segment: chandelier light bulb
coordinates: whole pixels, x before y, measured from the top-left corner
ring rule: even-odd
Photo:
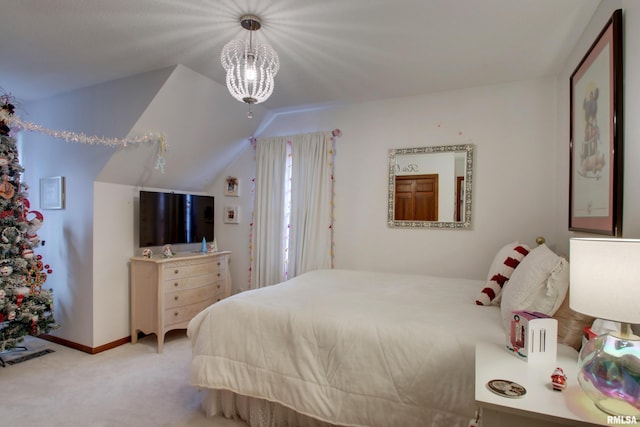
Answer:
[[[245,68],[245,79],[252,82],[256,80],[257,76],[256,68],[251,59],[249,59]]]

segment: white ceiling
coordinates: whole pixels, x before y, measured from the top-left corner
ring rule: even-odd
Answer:
[[[226,78],[218,56],[225,43],[246,33],[239,25],[239,16],[248,13],[258,14],[264,22],[259,37],[264,37],[280,55],[281,68],[276,78],[274,95],[263,105],[270,109],[284,109],[318,103],[352,102],[425,93],[528,79],[557,73],[600,2],[595,0],[99,0],[3,0],[0,12],[0,87],[22,101],[47,97],[58,93],[177,64],[182,64],[222,84]]]

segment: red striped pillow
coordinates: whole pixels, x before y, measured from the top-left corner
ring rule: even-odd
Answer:
[[[488,279],[486,284],[475,301],[477,305],[490,305],[494,303],[498,303],[504,286],[517,266],[529,252],[529,246],[515,242],[504,246],[495,257],[489,272]]]

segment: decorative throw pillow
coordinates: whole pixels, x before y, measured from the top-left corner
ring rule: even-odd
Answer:
[[[497,304],[500,300],[501,293],[504,286],[511,276],[514,270],[522,260],[529,253],[529,246],[515,242],[506,245],[499,250],[492,263],[487,278],[487,282],[475,301],[477,305],[486,305]]]
[[[569,293],[567,293],[566,297],[556,313],[552,316],[558,321],[558,343],[568,345],[578,350],[579,350],[582,344],[582,339],[584,332],[584,328],[591,325],[596,318],[573,311],[570,307],[569,300]]]
[[[502,321],[507,331],[513,310],[525,310],[539,312],[550,316],[554,315],[562,303],[566,296],[569,285],[569,265],[567,261],[550,250],[545,244],[541,245],[531,250],[518,266],[512,274],[508,285],[504,289],[502,294],[501,309]]]

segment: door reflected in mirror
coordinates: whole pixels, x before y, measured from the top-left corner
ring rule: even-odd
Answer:
[[[438,221],[438,194],[439,186],[438,182],[439,174],[430,174],[428,175],[396,175],[395,180],[395,214],[394,219],[402,221]]]
[[[472,178],[473,164],[473,144],[395,149],[389,150],[389,183],[388,226],[393,227],[465,228],[469,228],[471,223]]]

